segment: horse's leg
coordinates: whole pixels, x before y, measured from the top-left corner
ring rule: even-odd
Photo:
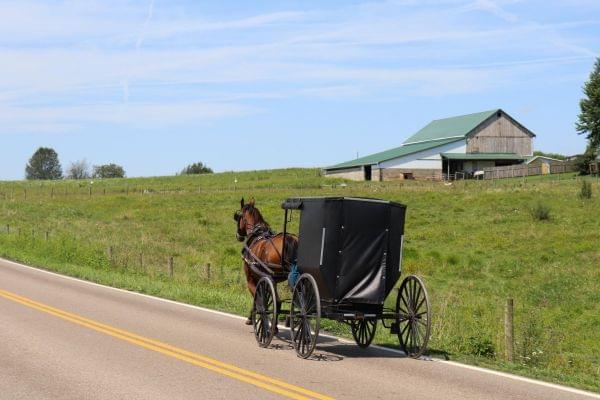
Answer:
[[[255,279],[254,275],[251,270],[247,263],[243,262],[243,267],[246,278],[248,290],[250,291],[252,297],[253,299],[256,291],[256,289],[257,283]],[[251,307],[250,313],[245,323],[247,325],[252,325],[252,309]]]

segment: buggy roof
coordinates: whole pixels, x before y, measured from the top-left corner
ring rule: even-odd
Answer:
[[[395,202],[385,200],[370,198],[353,197],[335,196],[329,197],[305,197],[289,198],[281,204],[283,209],[301,209],[304,202],[308,202],[339,201],[341,200],[346,201],[353,201],[369,203],[376,203],[387,204],[400,207],[405,207],[405,205]]]

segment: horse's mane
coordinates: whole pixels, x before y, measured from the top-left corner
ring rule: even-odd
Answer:
[[[244,206],[244,211],[248,212],[253,218],[255,222],[255,224],[261,224],[265,226],[266,228],[270,228],[270,226],[266,220],[264,218],[260,212],[255,206],[248,204]]]

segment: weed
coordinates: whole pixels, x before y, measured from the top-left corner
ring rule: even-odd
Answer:
[[[541,221],[545,221],[550,219],[550,207],[545,204],[541,202],[538,202],[532,207],[531,212],[532,217],[536,220]]]
[[[473,355],[481,357],[490,358],[494,358],[496,353],[492,340],[486,337],[472,336],[467,339],[467,344],[468,352]]]
[[[583,179],[582,182],[579,194],[579,198],[582,199],[591,199],[592,195],[592,187],[591,183],[587,179]]]

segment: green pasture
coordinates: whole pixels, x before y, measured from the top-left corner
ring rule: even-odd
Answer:
[[[407,204],[407,214],[403,274],[418,274],[425,279],[433,304],[434,316],[431,355],[509,371],[600,392],[600,184],[596,178],[587,178],[592,184],[592,199],[580,199],[581,178],[570,174],[489,181],[437,182],[347,182],[325,179],[316,169],[290,169],[195,176],[48,182],[0,182],[0,255],[6,257],[89,280],[245,315],[252,303],[241,277],[240,243],[235,240],[235,224],[232,218],[241,197],[252,197],[274,229],[281,230],[283,215],[279,205],[286,197],[339,195],[377,197]],[[515,300],[516,362],[504,362],[504,306],[508,297]],[[397,339],[381,328],[375,342],[397,347]],[[331,332],[348,335],[347,327],[329,323],[325,326]],[[548,211],[549,219],[538,218],[540,207]],[[169,274],[169,259],[173,257],[173,278]],[[389,306],[396,301],[390,296]]]

